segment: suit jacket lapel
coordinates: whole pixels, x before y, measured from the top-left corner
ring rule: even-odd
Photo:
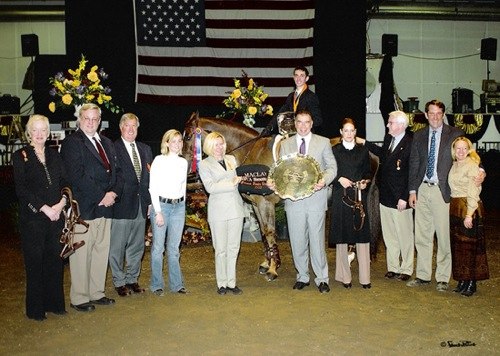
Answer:
[[[84,144],[86,147],[103,166],[104,168],[104,163],[101,158],[97,150],[97,149],[91,141],[86,134],[83,133],[83,131],[79,131]]]

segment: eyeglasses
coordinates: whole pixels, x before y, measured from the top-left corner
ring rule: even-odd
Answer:
[[[83,117],[83,120],[91,122],[99,122],[100,120],[100,118],[95,118]]]

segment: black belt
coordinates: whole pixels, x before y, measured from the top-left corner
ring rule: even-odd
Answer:
[[[431,182],[425,181],[422,182],[426,184],[429,186],[437,186],[440,184],[438,183]]]
[[[184,197],[179,198],[177,199],[173,199],[165,198],[160,196],[159,199],[160,202],[163,203],[172,204],[176,204],[181,202],[184,201]]]

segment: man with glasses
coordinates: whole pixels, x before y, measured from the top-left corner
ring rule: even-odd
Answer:
[[[388,130],[382,147],[357,137],[358,142],[365,143],[370,152],[378,156],[380,160],[378,172],[378,181],[381,224],[384,242],[386,247],[387,272],[384,278],[405,281],[409,280],[413,273],[414,261],[414,234],[413,213],[408,203],[408,185],[409,161],[412,144],[412,132],[406,132],[409,122],[407,115],[401,111],[394,111],[389,114],[387,126]]]
[[[101,109],[95,104],[90,103],[82,105],[77,122],[78,130],[63,140],[61,150],[61,155],[65,164],[74,199],[78,201],[80,210],[81,218],[89,224],[88,232],[77,236],[86,243],[70,257],[71,287],[70,293],[71,307],[77,311],[86,312],[94,310],[96,305],[110,305],[115,303],[114,299],[107,298],[104,293],[110,243],[110,230],[113,213],[113,206],[119,195],[121,190],[117,181],[117,160],[114,146],[111,140],[97,133],[101,120]]]

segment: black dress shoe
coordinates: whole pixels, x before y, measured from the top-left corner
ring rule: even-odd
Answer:
[[[228,290],[224,287],[220,287],[219,289],[218,287],[217,293],[220,295],[225,295],[227,291]]]
[[[125,285],[122,286],[114,288],[118,294],[118,295],[123,297],[127,296],[131,294],[131,290]]]
[[[93,305],[89,302],[85,303],[83,303],[78,305],[70,304],[71,308],[81,312],[89,312],[95,310],[95,306]]]
[[[43,321],[47,319],[45,315],[40,315],[42,316],[27,317],[30,319],[37,321]]]
[[[141,288],[139,284],[136,282],[137,283],[126,284],[126,287],[132,291],[133,293],[137,294],[144,293],[145,291],[145,289]]]
[[[56,311],[51,312],[56,315],[63,315],[67,314],[67,311],[65,310],[60,310]]]
[[[243,291],[238,287],[236,286],[232,288],[228,287],[227,286],[227,291],[230,292],[231,292],[235,295],[239,295],[243,293]]]
[[[115,300],[110,298],[104,297],[101,298],[97,300],[94,300],[90,301],[90,303],[100,305],[111,305],[115,303]]]
[[[352,283],[343,283],[344,288],[349,289],[353,288],[352,287]]]
[[[330,292],[330,288],[328,284],[324,282],[323,282],[319,284],[318,289],[320,293],[326,293]]]
[[[404,281],[408,281],[411,277],[410,275],[406,274],[400,274],[398,278],[398,280]]]
[[[397,273],[389,271],[389,272],[386,273],[385,276],[386,279],[398,279],[400,275],[401,274]]]
[[[294,284],[293,289],[301,290],[305,287],[310,285],[310,283],[308,282],[302,282],[298,281]]]
[[[371,287],[371,283],[367,283],[369,284],[362,284],[363,289],[370,289]]]

